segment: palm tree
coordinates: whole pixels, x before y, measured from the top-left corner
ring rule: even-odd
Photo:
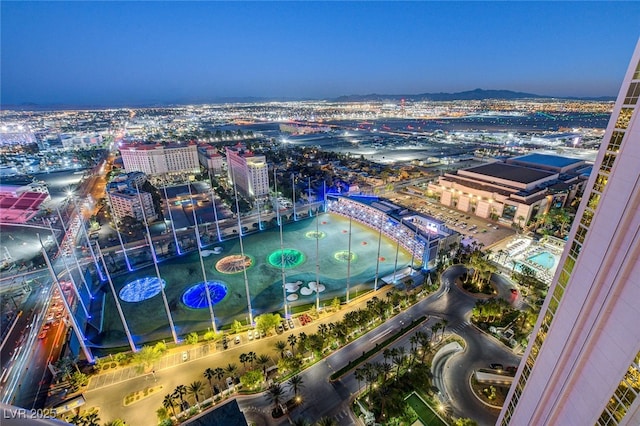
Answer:
[[[100,426],[99,420],[100,422],[99,416],[97,411],[93,410],[83,416],[83,426]]]
[[[443,337],[444,335],[445,329],[448,324],[449,321],[446,319],[444,319],[440,322],[442,323],[441,328],[442,332],[441,336]]]
[[[243,353],[239,355],[239,360],[243,365],[243,369],[247,370],[246,369],[246,362],[248,361],[247,358],[247,354],[245,353]]]
[[[290,390],[294,392],[294,397],[298,397],[298,392],[299,390],[304,388],[304,382],[303,378],[299,375],[294,375],[289,379],[287,383]]]
[[[194,381],[188,388],[188,392],[192,395],[193,395],[196,401],[196,405],[199,405],[199,396],[203,390],[204,386],[204,384],[200,381]]]
[[[180,399],[181,403],[180,408],[181,406],[181,411],[183,411],[185,406],[184,397],[187,393],[187,387],[184,385],[178,385],[175,389],[172,395],[175,399],[176,398]]]
[[[291,347],[292,351],[293,354],[294,352],[294,348],[297,343],[297,337],[293,334],[292,334],[288,336],[288,342]]]
[[[432,338],[436,337],[436,334],[437,332],[440,328],[440,322],[434,323],[431,327],[432,334],[431,335]]]
[[[225,370],[220,367],[218,367],[214,370],[214,374],[216,378],[220,383],[224,377],[225,373]]]
[[[214,370],[210,368],[207,368],[204,372],[204,377],[208,380],[212,393],[213,396],[215,394],[214,389],[212,381],[216,374]]]
[[[258,356],[256,361],[258,365],[262,367],[263,373],[264,374],[266,380],[266,369],[267,365],[270,361],[270,357],[264,354],[262,354]]]
[[[230,362],[226,368],[225,367],[225,372],[234,377],[237,372],[238,368],[235,364],[231,363]]]
[[[256,353],[252,351],[251,351],[247,353],[247,362],[249,362],[250,363],[252,368],[253,368],[253,363],[256,361],[257,357]]]
[[[266,396],[269,402],[274,404],[274,410],[278,410],[281,402],[284,395],[284,391],[279,383],[273,383],[268,390]]]
[[[387,360],[391,357],[391,350],[389,348],[385,348],[383,351],[383,357],[386,364]]]
[[[365,378],[363,370],[360,368],[356,368],[354,372],[354,377],[358,382],[358,392],[360,391],[361,385],[361,381]]]
[[[386,382],[387,379],[389,374],[392,370],[392,365],[386,362],[381,364],[380,369],[381,373],[383,373],[383,383]]]
[[[396,365],[397,367],[396,376],[396,380],[399,376],[399,372],[401,367],[404,363],[406,360],[405,350],[404,346],[401,346],[397,348],[397,353],[398,354],[393,357],[393,361]]]
[[[286,348],[287,344],[283,341],[281,340],[279,340],[275,342],[274,346],[277,351],[279,351],[281,359],[282,358],[284,358],[284,352]]]
[[[175,397],[171,394],[166,394],[163,400],[163,407],[166,409],[170,408],[173,414],[173,416],[177,418],[174,405]]]
[[[332,418],[328,417],[322,417],[316,422],[315,426],[338,426],[338,424],[336,420]]]
[[[327,325],[323,323],[318,326],[318,332],[324,341],[325,337],[326,339],[326,335],[328,332],[328,327]]]

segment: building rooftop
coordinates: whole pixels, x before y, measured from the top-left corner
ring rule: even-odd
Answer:
[[[525,184],[529,184],[539,180],[551,177],[557,174],[553,172],[534,169],[522,166],[500,163],[490,163],[461,170],[458,172],[466,172],[478,174],[505,180],[508,180]]]
[[[195,426],[201,425],[204,426],[247,426],[247,422],[235,398],[229,402],[218,406],[214,409],[206,412],[195,418],[186,422],[190,425]]]
[[[539,165],[561,168],[574,164],[583,163],[584,160],[554,155],[546,154],[532,153],[526,155],[515,157],[509,160],[510,163],[525,164],[534,166]]]

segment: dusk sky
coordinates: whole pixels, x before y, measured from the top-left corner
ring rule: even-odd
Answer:
[[[1,1],[1,99],[2,105],[27,103],[89,105],[139,105],[153,103],[203,103],[226,97],[250,97],[317,99],[352,94],[414,94],[428,92],[453,92],[476,89],[506,89],[553,96],[616,96],[640,32],[640,3],[636,2],[354,2],[109,2],[51,2]]]

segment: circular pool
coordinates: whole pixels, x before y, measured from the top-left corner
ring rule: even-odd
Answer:
[[[310,231],[305,233],[305,237],[308,239],[312,239],[313,240],[318,239],[322,239],[326,237],[326,233],[321,231],[315,232],[317,231]]]

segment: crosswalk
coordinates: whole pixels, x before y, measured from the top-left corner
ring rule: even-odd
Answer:
[[[354,423],[351,417],[346,409],[344,409],[337,414],[333,416],[333,419],[336,420],[337,424],[340,425],[348,426],[356,424],[357,423]]]
[[[464,321],[453,325],[446,328],[445,332],[447,332],[455,334],[459,334],[459,332],[468,327],[472,324],[468,321]]]

